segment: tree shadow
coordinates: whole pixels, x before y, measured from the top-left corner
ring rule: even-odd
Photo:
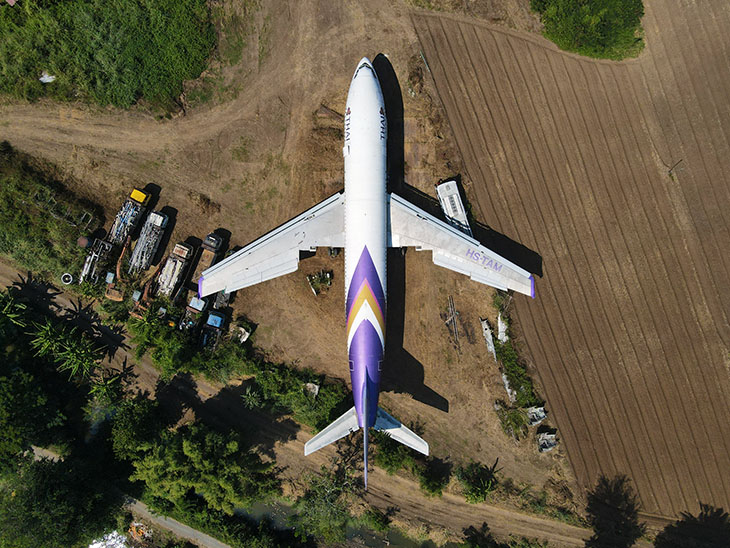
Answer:
[[[237,386],[227,386],[223,388],[214,396],[206,400],[195,409],[196,417],[211,427],[223,432],[233,430],[239,433],[246,444],[271,458],[275,458],[274,447],[278,442],[285,442],[295,439],[300,426],[290,418],[283,418],[266,411],[247,408],[244,404],[242,397],[247,387],[253,385],[255,380],[251,379]]]
[[[22,302],[30,306],[35,310],[43,314],[56,313],[61,307],[54,299],[63,293],[58,288],[47,282],[41,279],[36,278],[29,271],[25,277],[18,273],[18,280],[14,281],[12,285],[12,289]]]
[[[730,546],[730,517],[724,509],[700,503],[700,512],[696,517],[688,512],[681,512],[682,518],[665,527],[657,536],[654,544],[655,548],[725,548]]]
[[[639,522],[638,514],[640,507],[637,497],[626,475],[618,475],[611,479],[601,475],[596,485],[588,494],[588,504],[586,510],[589,522],[593,528],[594,533],[586,542],[585,547],[590,548],[630,548],[646,531],[646,525]]]
[[[463,530],[464,540],[463,548],[509,548],[509,545],[500,542],[495,539],[491,532],[487,522],[483,522],[481,526],[477,529],[475,526],[471,526]]]
[[[173,425],[179,422],[187,410],[193,410],[197,414],[197,410],[202,404],[197,391],[197,383],[190,373],[178,373],[170,380],[166,382],[162,380],[158,381],[155,390],[155,398],[159,403],[161,415],[167,425]]]

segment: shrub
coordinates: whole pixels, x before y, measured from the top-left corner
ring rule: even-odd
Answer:
[[[499,483],[496,477],[497,469],[497,462],[491,467],[472,461],[468,465],[457,467],[455,474],[456,478],[460,483],[467,502],[474,503],[478,503],[486,501]]]
[[[544,33],[546,37],[554,42],[562,49],[597,58],[621,59],[638,55],[643,47],[641,20],[644,13],[642,0],[531,0],[531,8],[540,14],[545,28]]]
[[[516,393],[516,404],[520,407],[527,407],[540,405],[541,401],[534,392],[532,381],[528,374],[513,345],[511,339],[503,343],[496,340],[494,341],[497,358],[502,367],[511,387]]]
[[[371,441],[376,447],[375,455],[373,460],[374,464],[385,470],[391,476],[403,468],[409,469],[413,469],[416,463],[412,450],[390,437],[387,433],[380,431],[376,431],[372,433]]]
[[[505,434],[517,440],[524,438],[528,432],[528,419],[526,411],[523,409],[510,408],[500,405],[497,411],[497,415],[500,421],[501,426]]]
[[[433,457],[428,457],[425,462],[416,466],[416,475],[418,476],[420,488],[427,496],[434,497],[441,497],[443,493],[443,489],[448,485],[451,475],[451,464]]]

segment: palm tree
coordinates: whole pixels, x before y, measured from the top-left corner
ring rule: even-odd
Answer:
[[[52,322],[50,318],[46,318],[45,324],[33,323],[34,331],[27,334],[33,336],[30,342],[37,356],[50,356],[55,358],[61,347],[59,343],[66,337],[66,333],[63,327]]]

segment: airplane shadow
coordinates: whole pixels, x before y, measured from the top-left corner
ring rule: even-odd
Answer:
[[[445,412],[449,411],[449,401],[429,387],[424,384],[425,374],[423,365],[403,347],[403,341],[405,318],[405,257],[402,249],[388,249],[387,254],[388,267],[387,274],[388,300],[386,327],[386,337],[387,343],[383,372],[381,378],[381,390],[399,393],[408,393],[416,400]]]
[[[400,85],[394,70],[388,59],[379,53],[374,60],[373,65],[380,81],[386,108],[388,128],[387,158],[388,174],[388,191],[398,195],[439,219],[445,220],[441,207],[435,198],[406,183],[404,173],[405,160],[404,155],[404,111]],[[542,257],[536,252],[485,224],[477,221],[468,215],[474,237],[483,245],[528,271],[541,277],[543,276]],[[470,211],[469,204],[463,189],[460,174],[450,178],[457,180],[460,194],[466,210]]]

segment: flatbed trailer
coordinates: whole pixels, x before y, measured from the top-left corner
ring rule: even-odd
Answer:
[[[127,237],[132,233],[143,216],[145,210],[150,198],[149,194],[139,189],[135,188],[130,195],[125,201],[117,214],[114,220],[108,236],[108,241],[114,245],[123,245]]]
[[[180,242],[176,244],[173,250],[166,260],[157,280],[157,293],[163,296],[170,297],[174,292],[176,288],[183,278],[187,267],[193,254],[193,248],[188,244]]]
[[[154,257],[167,225],[168,217],[160,212],[151,212],[143,226],[140,237],[135,246],[130,259],[129,273],[139,272],[148,269]]]

